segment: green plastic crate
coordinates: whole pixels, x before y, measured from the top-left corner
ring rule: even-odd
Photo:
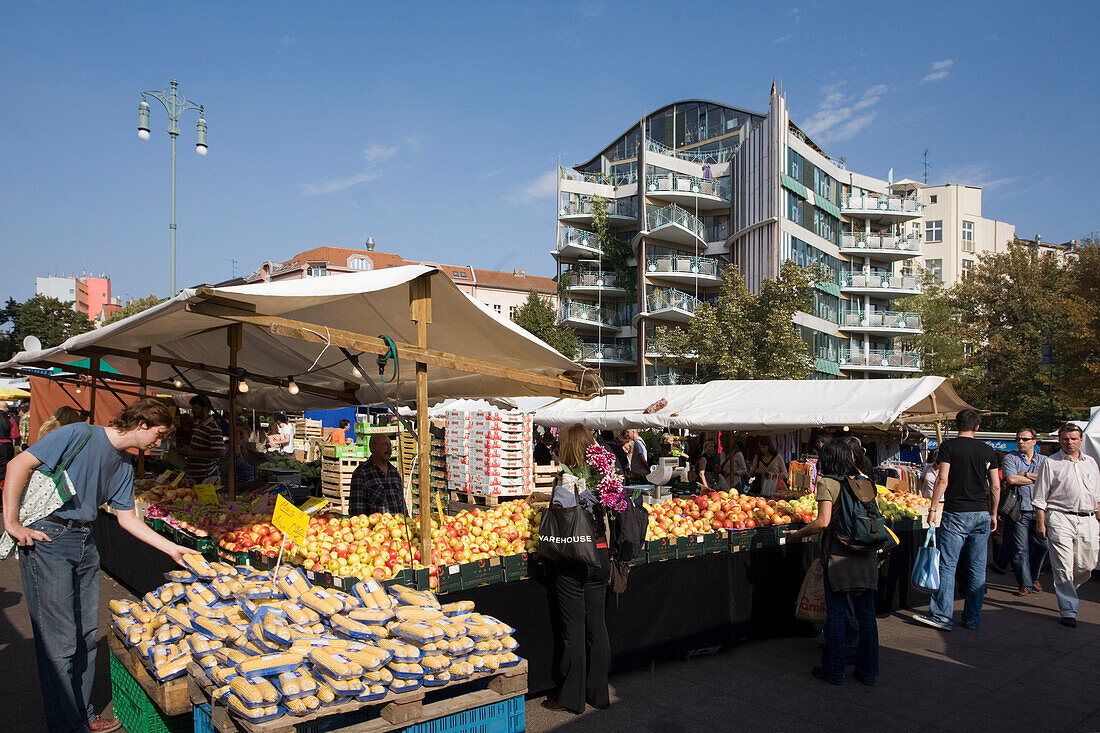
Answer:
[[[166,716],[161,713],[139,685],[120,662],[111,653],[110,662],[114,714],[129,733],[191,733],[194,728],[193,715],[189,713],[173,716]]]
[[[677,557],[677,537],[667,537],[654,540],[650,540],[646,541],[646,548],[647,562],[651,563],[674,559]]]
[[[503,556],[502,560],[504,567],[504,581],[507,582],[524,579],[530,577],[529,566],[530,561],[529,554],[525,552],[521,553]]]
[[[524,695],[515,697],[435,719],[414,724],[404,729],[403,733],[522,733],[525,729]]]
[[[754,547],[777,546],[781,544],[780,539],[784,536],[783,532],[786,526],[784,525],[772,525],[774,526],[760,527],[755,529]]]
[[[728,548],[728,541],[724,533],[712,532],[677,538],[677,558],[684,558],[720,552]]]
[[[447,593],[462,590],[462,583],[461,566],[457,564],[452,565],[441,566],[439,572],[439,584],[438,593]]]
[[[486,559],[463,563],[459,565],[463,589],[468,589],[494,583],[504,582],[504,566],[499,555]]]
[[[728,533],[729,550],[732,552],[738,552],[750,550],[753,545],[755,530],[735,530]]]

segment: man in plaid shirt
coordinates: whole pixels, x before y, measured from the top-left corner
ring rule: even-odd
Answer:
[[[392,451],[392,445],[388,435],[376,434],[370,437],[370,458],[358,466],[352,474],[349,502],[349,512],[353,515],[378,513],[407,514],[402,480],[397,470],[390,462]]]

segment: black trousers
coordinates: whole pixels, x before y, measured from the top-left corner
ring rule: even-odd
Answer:
[[[0,444],[0,484],[2,484],[6,476],[6,469],[7,465],[14,456],[14,447],[12,442],[5,442]]]
[[[553,629],[555,634],[555,652],[554,679],[558,688],[557,703],[575,713],[584,712],[586,702],[597,708],[609,707],[608,675],[610,664],[610,647],[605,620],[605,610],[610,572],[608,550],[602,549],[597,551],[601,564],[601,568],[593,569],[578,564],[559,562],[549,568],[548,588]]]

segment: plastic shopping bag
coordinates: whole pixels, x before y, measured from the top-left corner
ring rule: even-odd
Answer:
[[[911,576],[911,582],[916,588],[928,592],[934,592],[938,590],[940,583],[940,552],[936,546],[935,527],[931,526],[928,530],[925,543],[918,551]]]
[[[826,618],[826,606],[824,590],[823,565],[820,558],[814,558],[810,566],[801,587],[796,608],[796,618],[813,623],[824,623]]]

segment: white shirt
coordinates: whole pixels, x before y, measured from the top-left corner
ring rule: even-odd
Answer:
[[[1092,457],[1080,453],[1077,461],[1071,460],[1060,450],[1048,458],[1041,468],[1034,486],[1032,503],[1034,508],[1066,512],[1096,512],[1100,496],[1100,467]]]
[[[284,438],[288,441],[280,447],[281,452],[288,454],[293,454],[295,449],[294,446],[294,426],[287,422],[286,424],[279,426],[279,434],[281,438]]]

